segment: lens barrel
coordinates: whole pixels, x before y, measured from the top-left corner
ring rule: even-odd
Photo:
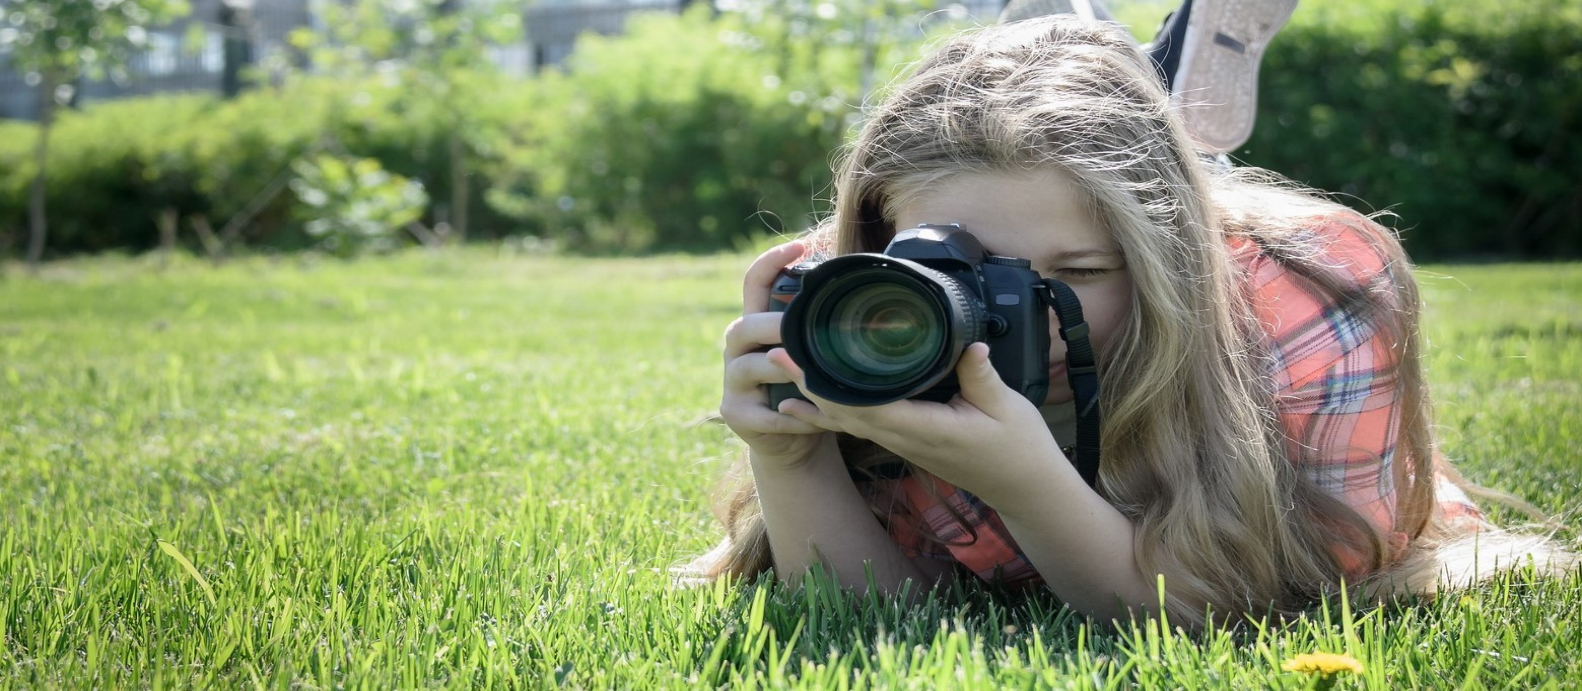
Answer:
[[[830,259],[805,274],[797,299],[790,304],[782,323],[782,340],[789,354],[806,372],[808,389],[817,396],[846,405],[878,405],[919,395],[950,375],[966,346],[983,339],[987,316],[983,304],[954,278],[912,261],[879,254],[853,254]]]

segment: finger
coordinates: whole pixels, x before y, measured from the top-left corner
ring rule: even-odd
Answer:
[[[761,397],[750,403],[740,397],[727,395],[721,407],[721,415],[738,435],[744,432],[753,432],[761,434],[812,434],[821,433],[827,430],[792,416],[779,413],[764,406]]]
[[[780,368],[770,363],[763,353],[749,353],[726,362],[725,371],[725,386],[728,391],[745,393],[755,391],[762,385],[791,383],[790,377]]]
[[[813,404],[823,410],[837,409],[841,407],[810,392],[807,387],[805,373],[799,365],[794,361],[783,347],[776,347],[769,350],[765,355],[770,362],[784,373]]]
[[[793,241],[772,248],[759,256],[749,267],[744,276],[743,283],[743,314],[752,314],[767,311],[771,287],[777,275],[783,269],[799,260],[805,252],[805,245],[800,241]]]
[[[958,362],[956,373],[960,388],[960,399],[981,410],[992,417],[997,417],[1003,410],[1007,397],[1013,393],[1000,377],[990,361],[988,344],[980,342],[970,344]]]
[[[809,391],[807,386],[804,372],[783,348],[773,348],[766,355],[767,359],[786,374],[807,400],[790,399],[781,403],[780,412],[791,415],[827,430],[866,436],[868,427],[865,416],[878,408],[846,406],[829,401]]]
[[[837,405],[809,392],[806,385],[805,373],[789,355],[785,349],[776,347],[769,350],[765,355],[766,359],[774,366],[778,368],[801,392],[807,398],[811,405],[821,410],[840,408]]]
[[[774,365],[785,372],[788,377],[801,388],[805,380],[803,371],[782,347],[772,348],[765,354],[767,359]]]
[[[826,415],[814,404],[806,400],[796,399],[787,399],[780,403],[778,412],[824,431],[837,432],[846,432],[845,427],[838,421]]]
[[[783,314],[776,312],[762,312],[762,313],[743,315],[732,322],[726,329],[724,359],[728,361],[746,354],[763,350],[765,346],[777,345],[781,342],[780,327]]]

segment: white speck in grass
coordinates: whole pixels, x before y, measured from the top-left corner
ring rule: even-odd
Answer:
[[[1496,658],[1503,658],[1502,654],[1492,651],[1488,651],[1480,649],[1471,649],[1472,652]],[[1529,663],[1530,659],[1526,657],[1512,655],[1510,659],[1524,663]]]

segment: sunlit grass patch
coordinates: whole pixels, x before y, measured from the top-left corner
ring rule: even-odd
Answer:
[[[738,309],[741,256],[601,260],[505,256],[473,249],[456,255],[409,254],[359,262],[249,259],[218,269],[180,261],[163,274],[137,259],[88,260],[53,266],[38,280],[11,271],[0,287],[0,682],[15,687],[263,686],[688,688],[706,686],[1311,688],[1317,679],[1283,665],[1317,651],[1350,657],[1363,671],[1334,675],[1336,688],[1566,687],[1582,676],[1571,642],[1582,638],[1582,577],[1552,582],[1515,576],[1464,594],[1370,608],[1330,602],[1291,622],[1257,621],[1188,634],[1154,623],[1111,629],[1074,616],[1048,594],[1022,599],[966,586],[930,595],[913,608],[818,587],[788,588],[766,583],[677,589],[669,568],[708,548],[719,534],[707,507],[718,475],[740,449],[723,427],[702,422],[718,405],[721,332]],[[1424,274],[1425,330],[1443,448],[1475,480],[1529,499],[1576,529],[1582,444],[1582,266],[1434,267]]]

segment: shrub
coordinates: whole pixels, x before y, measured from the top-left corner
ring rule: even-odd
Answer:
[[[1568,0],[1540,0],[1496,5],[1434,0],[1423,3],[1334,4],[1316,8],[1274,40],[1263,64],[1259,125],[1244,154],[1245,161],[1280,172],[1302,182],[1347,195],[1343,200],[1368,210],[1370,202],[1398,213],[1408,248],[1419,258],[1490,256],[1531,258],[1582,255],[1582,138],[1577,127],[1582,111],[1582,59],[1576,37],[1582,34],[1582,6]]]
[[[833,24],[812,35],[809,23],[767,13],[750,23],[729,13],[716,17],[701,8],[685,15],[656,14],[632,20],[624,37],[584,39],[567,67],[524,80],[462,72],[473,91],[493,96],[475,104],[465,142],[473,153],[471,237],[527,235],[580,251],[708,250],[748,245],[766,232],[802,230],[828,208],[831,157],[859,118],[865,58],[854,34]],[[1398,214],[1408,247],[1416,257],[1582,257],[1582,142],[1576,122],[1582,110],[1581,6],[1569,0],[1540,0],[1496,8],[1445,0],[1307,4],[1272,45],[1263,63],[1259,126],[1239,158],[1326,190],[1363,209],[1388,208]],[[156,243],[155,216],[168,209],[207,216],[217,227],[244,211],[255,212],[245,240],[290,249],[311,244],[286,185],[292,160],[318,154],[375,159],[383,169],[421,184],[433,200],[450,199],[446,125],[395,77],[379,76],[357,81],[299,80],[286,89],[258,89],[228,102],[205,96],[169,96],[96,104],[85,111],[63,114],[52,143],[48,187],[53,252],[152,247]],[[0,122],[0,246],[24,235],[35,128]],[[902,67],[917,51],[921,35],[889,36],[873,63]],[[430,226],[445,212],[436,204],[423,219]]]
[[[400,232],[420,217],[428,202],[428,197],[420,184],[384,170],[377,160],[370,158],[345,159],[326,154],[300,158],[291,165],[295,175],[289,185],[301,203],[300,217],[305,221],[304,229],[310,236],[320,239],[326,250],[341,256],[352,256],[365,251],[386,251],[394,246],[393,235]]]
[[[756,231],[802,230],[816,209],[812,201],[829,187],[829,152],[841,143],[856,97],[851,86],[825,82],[804,91],[787,85],[765,57],[732,40],[746,37],[728,21],[713,21],[703,12],[681,16],[654,14],[633,19],[624,38],[583,38],[567,71],[542,74],[535,86],[538,113],[509,187],[494,198],[501,207],[513,209],[571,248],[599,251],[719,248]]]
[[[284,88],[260,88],[228,102],[211,95],[167,95],[96,103],[81,111],[63,112],[52,136],[47,182],[51,253],[150,248],[158,242],[154,218],[168,208],[184,216],[203,215],[218,226],[246,211],[249,218],[243,238],[247,243],[286,249],[304,248],[313,242],[294,210],[298,201],[286,187],[296,159],[320,153],[376,159],[385,170],[417,181],[435,197],[450,194],[443,130],[432,117],[412,114],[400,84],[373,80],[355,84],[307,78]],[[31,124],[5,123],[0,130],[0,236],[25,234],[29,185],[34,175],[33,147],[38,129]],[[519,222],[487,211],[481,200],[487,189],[474,192],[480,199],[472,222],[484,237],[520,232]]]

